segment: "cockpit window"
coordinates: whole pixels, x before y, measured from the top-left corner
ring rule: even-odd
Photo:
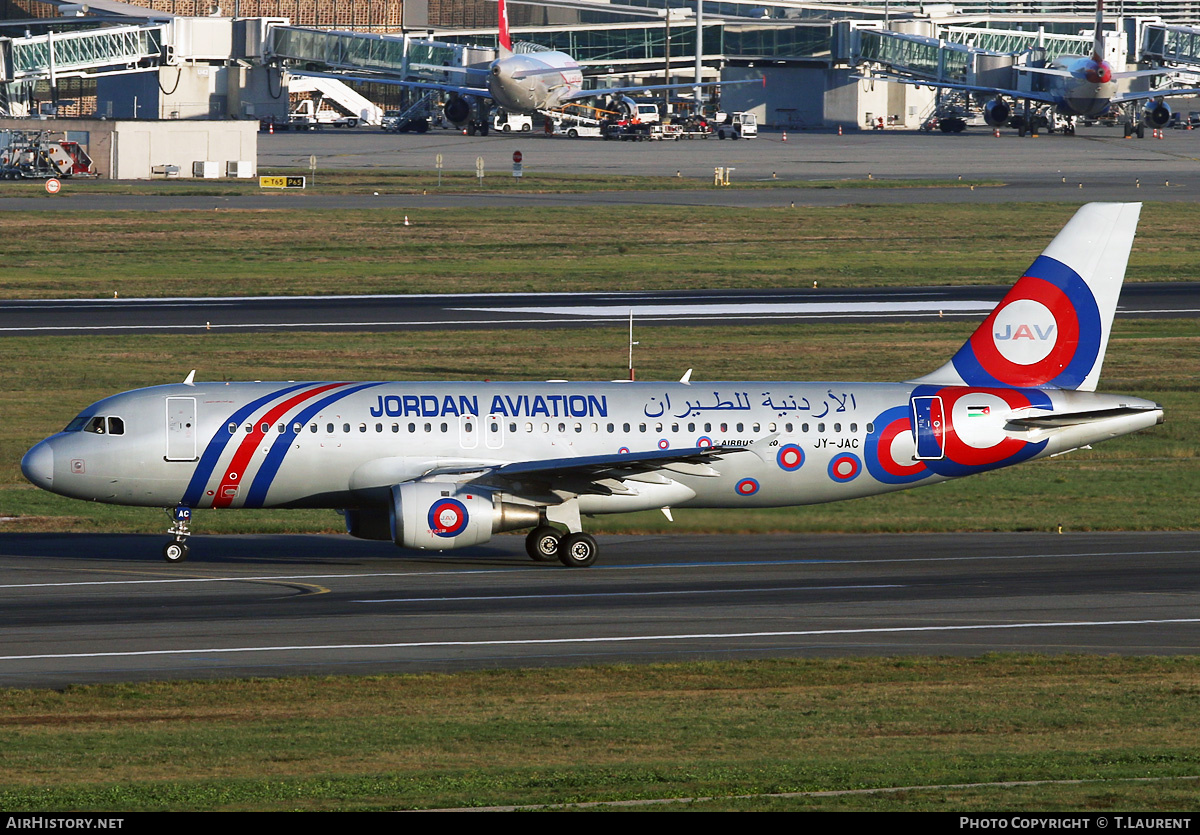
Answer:
[[[80,415],[71,420],[68,425],[64,428],[63,432],[70,432],[81,431],[89,420],[89,416],[84,415]]]
[[[84,431],[96,434],[124,435],[124,422],[122,418],[111,416],[80,415],[73,419],[63,431],[67,432],[78,431]]]

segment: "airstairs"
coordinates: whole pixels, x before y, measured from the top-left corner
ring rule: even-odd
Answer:
[[[335,79],[319,77],[296,76],[290,79],[288,84],[290,93],[305,93],[318,94],[326,102],[347,115],[358,119],[360,124],[378,126],[382,123],[383,111],[367,99],[342,82]]]

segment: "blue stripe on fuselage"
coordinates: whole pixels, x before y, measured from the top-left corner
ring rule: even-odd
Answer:
[[[180,505],[192,508],[197,507],[206,486],[222,454],[229,442],[235,435],[228,432],[227,423],[239,424],[264,405],[279,397],[314,384],[302,383],[282,389],[278,389],[240,408],[218,427],[206,448],[194,472],[188,487],[180,501]]]
[[[294,436],[286,431],[282,434],[277,436],[253,480],[251,487],[247,494],[243,507],[263,507],[267,493],[291,445]],[[320,412],[324,407],[353,393],[382,384],[377,382],[357,385],[348,389],[342,389],[308,406],[294,417],[291,422],[305,424],[312,417]]]

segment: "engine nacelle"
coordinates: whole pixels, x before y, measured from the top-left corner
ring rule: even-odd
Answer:
[[[444,117],[456,125],[461,125],[469,120],[471,113],[471,104],[460,96],[453,96],[445,103],[443,111]]]
[[[378,510],[345,509],[342,513],[344,517],[347,533],[356,538],[380,541],[388,541],[392,539],[391,532],[390,514],[386,511]]]
[[[1166,127],[1170,121],[1172,113],[1168,105],[1164,102],[1149,102],[1143,112],[1143,121],[1153,128],[1157,129]]]
[[[540,514],[536,507],[503,501],[489,494],[460,489],[458,485],[442,482],[407,482],[392,487],[389,517],[392,542],[402,547],[430,550],[446,550],[485,543],[496,533],[533,527],[540,523]]]
[[[1011,106],[1003,99],[998,97],[989,101],[984,105],[983,112],[986,123],[992,127],[1001,127],[1006,126],[1011,116],[1012,112]]]

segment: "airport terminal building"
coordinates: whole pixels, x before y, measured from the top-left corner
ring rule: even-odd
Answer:
[[[485,66],[496,54],[497,4],[488,0],[95,0],[0,0],[0,115],[12,118],[287,123],[300,98],[325,97],[355,124],[377,124],[382,112],[432,104],[425,92],[386,81],[448,77],[456,67]],[[1091,51],[1095,6],[1091,0],[961,0],[949,4],[858,0],[829,4],[781,0],[621,0],[565,0],[553,6],[513,2],[509,16],[515,39],[571,54],[583,69],[586,86],[595,88],[763,78],[766,83],[736,85],[703,95],[702,106],[754,113],[760,125],[785,130],[882,127],[919,128],[944,106],[943,94],[928,86],[885,82],[883,73],[950,84],[978,84],[1013,75],[1013,68]],[[1164,66],[1177,70],[1178,83],[1200,87],[1200,0],[1127,0],[1106,6],[1105,57],[1116,68]],[[297,73],[345,77],[348,99],[295,83]],[[689,92],[666,104],[668,112],[697,107]]]

